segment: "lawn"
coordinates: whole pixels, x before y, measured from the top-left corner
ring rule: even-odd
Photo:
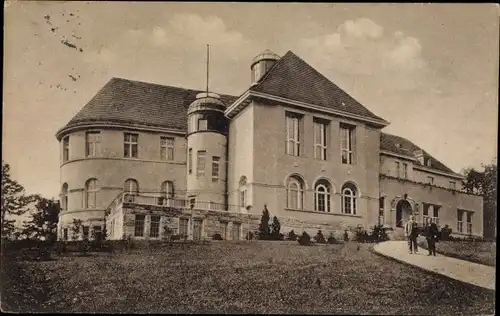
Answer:
[[[471,289],[458,282],[434,277],[419,270],[378,256],[369,250],[370,245],[362,244],[358,252],[356,244],[301,246],[295,242],[275,242],[253,241],[236,243],[213,242],[207,245],[172,245],[153,250],[141,249],[123,253],[107,254],[97,254],[87,257],[58,257],[56,261],[20,263],[24,271],[29,271],[28,282],[34,283],[35,277],[41,285],[34,293],[46,293],[38,299],[44,303],[37,310],[61,312],[113,313],[117,312],[146,313],[256,313],[359,314],[424,314],[455,315],[492,314],[494,310],[494,293],[486,290]]]
[[[436,244],[436,252],[440,253],[444,255],[460,259],[491,266],[495,266],[496,254],[496,242],[487,242],[465,241],[441,241]],[[423,248],[427,248],[426,241],[419,242]]]

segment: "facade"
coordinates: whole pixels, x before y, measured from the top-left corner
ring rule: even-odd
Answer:
[[[61,145],[61,204],[63,209],[59,219],[59,239],[71,239],[73,219],[82,219],[83,232],[74,238],[89,236],[105,227],[110,240],[124,237],[160,239],[170,234],[184,235],[190,239],[211,238],[216,232],[226,239],[243,239],[247,232],[257,230],[261,213],[265,206],[280,219],[283,233],[289,231],[315,233],[319,229],[341,235],[345,230],[382,224],[398,230],[411,213],[422,223],[428,217],[433,219],[442,227],[449,225],[454,234],[483,236],[483,209],[481,197],[464,193],[461,189],[462,176],[455,173],[409,140],[381,132],[389,123],[371,112],[293,53],[289,52],[282,57],[266,50],[251,62],[252,81],[249,88],[239,97],[113,78],[97,94],[56,136]]]

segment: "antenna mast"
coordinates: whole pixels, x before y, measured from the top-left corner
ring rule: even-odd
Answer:
[[[209,89],[209,60],[210,56],[209,51],[209,46],[207,43],[207,70],[206,87],[206,91],[208,97]]]

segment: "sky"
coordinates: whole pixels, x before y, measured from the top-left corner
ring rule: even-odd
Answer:
[[[281,56],[291,50],[377,115],[392,123],[382,131],[408,138],[456,172],[496,160],[497,146],[499,43],[499,9],[497,4],[413,4],[201,3],[45,1],[7,1],[4,15],[4,77],[2,146],[3,161],[10,164],[12,176],[24,186],[27,193],[39,193],[49,198],[58,196],[60,188],[60,148],[55,135],[112,77],[116,77],[194,89],[204,89],[206,82],[206,43],[211,45],[210,90],[220,93],[239,95],[250,86],[250,60],[267,48]]]

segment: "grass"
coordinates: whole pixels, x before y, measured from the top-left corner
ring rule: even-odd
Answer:
[[[41,297],[39,310],[61,312],[113,313],[117,312],[146,313],[234,313],[379,314],[429,314],[452,315],[493,314],[494,308],[494,295],[492,291],[466,288],[462,283],[442,280],[412,267],[400,264],[376,255],[369,250],[370,245],[362,244],[358,252],[357,244],[302,246],[295,242],[254,242],[233,243],[215,242],[208,245],[172,245],[152,250],[140,249],[129,252],[110,254],[95,254],[85,257],[59,257],[56,261],[42,262],[20,262],[25,271],[37,271],[44,281],[50,280],[50,297]],[[13,311],[24,311],[24,307]]]
[[[448,256],[494,267],[496,258],[496,242],[486,242],[464,241],[441,241],[436,243],[436,252]],[[418,242],[422,247],[427,249],[427,245],[425,241]]]

